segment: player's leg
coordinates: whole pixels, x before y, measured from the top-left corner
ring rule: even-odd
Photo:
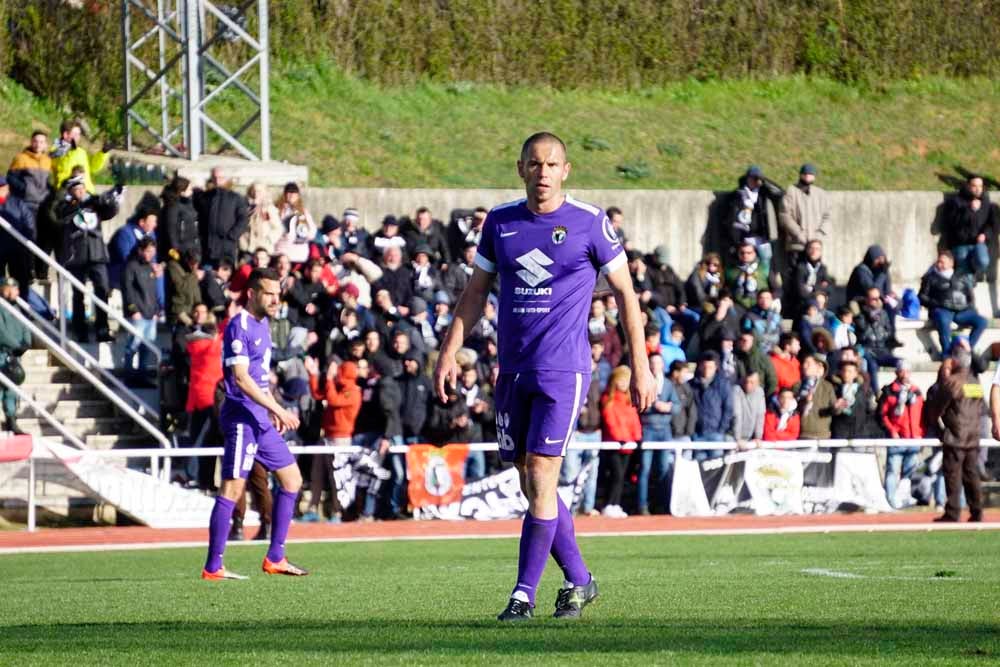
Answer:
[[[246,477],[253,462],[254,445],[253,440],[253,429],[247,424],[237,423],[225,426],[224,431],[223,480],[210,517],[208,554],[201,578],[210,580],[244,578],[226,571],[222,562],[233,513],[237,501],[244,492]]]
[[[270,545],[262,566],[263,570],[270,574],[282,574],[300,576],[308,574],[306,570],[289,562],[285,556],[285,543],[293,516],[298,495],[302,485],[302,477],[297,463],[289,451],[287,444],[281,436],[272,426],[260,431],[257,455],[262,464],[273,471],[278,482],[278,487],[274,494]]]
[[[528,459],[563,456],[567,450],[575,430],[581,406],[589,387],[589,377],[575,373],[538,373],[538,393],[533,404],[531,426],[538,431],[528,431]],[[582,557],[576,539],[572,513],[557,493],[558,481],[545,480],[544,495],[556,504],[556,526],[550,552],[564,573],[564,583],[556,599],[556,617],[580,617],[583,607],[597,597],[597,587]],[[529,475],[529,483],[535,482]]]

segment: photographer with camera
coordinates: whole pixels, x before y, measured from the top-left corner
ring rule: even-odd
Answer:
[[[101,229],[101,223],[116,216],[124,189],[121,184],[99,196],[92,195],[87,191],[83,174],[77,174],[70,178],[52,203],[51,217],[61,231],[61,245],[58,249],[57,258],[80,282],[92,281],[94,297],[107,302],[109,285],[108,269],[109,254]],[[84,306],[84,294],[76,289],[73,294],[73,327],[77,339],[82,342],[88,342],[88,330]],[[108,314],[101,309],[97,309],[95,315],[98,342],[112,341],[108,326]]]
[[[21,385],[25,379],[25,373],[19,359],[31,344],[31,335],[27,328],[4,309],[0,309],[0,371],[16,385]],[[16,421],[18,398],[15,392],[0,386],[0,394],[5,422],[4,430],[12,432],[16,435],[24,434],[18,427]],[[19,285],[15,278],[0,278],[0,296],[16,308],[19,295]]]
[[[94,194],[96,192],[92,176],[102,170],[108,161],[108,152],[111,148],[110,142],[105,142],[100,151],[89,154],[79,143],[83,133],[82,124],[77,120],[66,120],[61,125],[59,138],[54,144],[50,152],[53,183],[54,187],[62,187],[68,179],[72,178],[76,169],[82,169],[81,175],[84,187],[88,193]]]

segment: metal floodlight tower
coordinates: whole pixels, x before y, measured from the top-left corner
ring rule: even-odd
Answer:
[[[166,154],[195,160],[209,152],[219,153],[229,147],[248,159],[270,161],[268,0],[234,0],[237,4],[224,4],[207,0],[122,0],[122,30],[124,73],[124,103],[123,110],[127,150],[135,150],[137,130],[143,130],[155,140]],[[209,103],[218,98],[226,91],[237,91],[252,111],[238,127],[230,125],[209,113]],[[260,130],[259,155],[247,147],[240,138],[258,121]],[[258,83],[255,90],[241,78],[256,65],[258,70]],[[225,46],[231,63],[224,63],[211,52]],[[210,146],[210,130],[219,140]]]

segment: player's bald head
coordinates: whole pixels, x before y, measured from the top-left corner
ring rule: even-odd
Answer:
[[[527,162],[531,153],[533,148],[538,144],[551,144],[558,147],[562,154],[563,161],[566,161],[567,157],[566,147],[563,141],[556,135],[549,132],[539,132],[532,135],[526,139],[522,146],[520,157],[520,162]]]

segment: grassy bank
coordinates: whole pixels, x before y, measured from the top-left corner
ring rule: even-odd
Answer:
[[[934,78],[864,87],[801,77],[756,81],[692,81],[632,92],[604,92],[455,83],[383,87],[347,76],[331,66],[313,65],[285,68],[274,75],[272,86],[273,152],[276,158],[310,165],[312,184],[326,186],[416,187],[508,187],[517,185],[513,164],[521,140],[532,131],[550,128],[569,142],[576,188],[729,188],[747,164],[756,163],[780,183],[794,181],[797,167],[805,160],[819,165],[821,182],[830,189],[922,190],[943,188],[933,173],[957,162],[996,175],[1000,172],[1000,155],[993,115],[1000,100],[1000,80]],[[51,109],[32,100],[19,87],[0,85],[0,159],[9,151],[9,134],[27,132],[35,115],[49,124],[59,117]]]

